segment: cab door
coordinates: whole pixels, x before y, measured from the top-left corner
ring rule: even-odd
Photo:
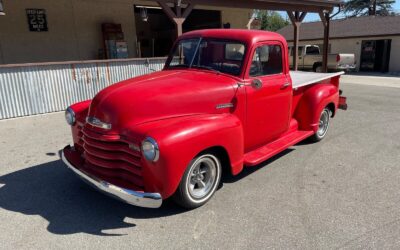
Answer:
[[[259,43],[253,50],[250,64],[246,73],[249,83],[245,85],[247,98],[246,111],[246,121],[245,150],[249,151],[266,144],[278,138],[287,131],[289,127],[292,96],[292,89],[290,77],[287,75],[288,71],[284,62],[286,59],[283,44],[277,42]]]

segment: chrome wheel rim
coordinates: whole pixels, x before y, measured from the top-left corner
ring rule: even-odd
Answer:
[[[317,74],[318,73],[322,73],[322,66],[318,66],[316,69]]]
[[[320,137],[324,137],[327,132],[329,125],[329,119],[330,115],[328,110],[325,109],[322,113],[320,117],[319,124],[319,128],[317,132],[318,136]]]
[[[218,168],[219,162],[214,156],[210,155],[204,155],[196,160],[193,164],[191,168],[188,176],[187,187],[189,193],[192,198],[198,200],[202,199],[208,196],[215,189],[215,185],[217,181],[218,173]]]

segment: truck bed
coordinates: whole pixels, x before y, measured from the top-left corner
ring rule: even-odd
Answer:
[[[316,73],[312,72],[296,71],[290,71],[290,73],[292,81],[293,88],[298,88],[304,86],[309,85],[320,82],[327,79],[344,74],[344,72],[326,73]]]

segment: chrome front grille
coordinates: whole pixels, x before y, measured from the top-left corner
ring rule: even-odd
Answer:
[[[83,127],[80,125],[77,126],[78,130],[77,137],[78,135],[78,141],[77,143],[80,148],[83,148],[83,137],[82,139],[83,135],[82,131]]]
[[[144,185],[142,175],[141,156],[140,152],[129,149],[129,143],[121,139],[119,135],[110,135],[97,133],[84,126],[82,129],[82,145],[84,152],[85,163],[84,170],[104,180],[119,186],[140,191],[144,190]]]

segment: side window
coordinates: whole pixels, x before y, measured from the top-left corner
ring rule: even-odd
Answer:
[[[254,54],[250,70],[250,76],[254,77],[261,76],[269,75],[278,74],[283,72],[282,51],[281,46],[277,45],[264,45],[257,48]]]
[[[298,56],[302,56],[303,46],[299,46],[298,49]],[[294,47],[289,47],[290,52],[290,56],[293,56],[294,52]]]
[[[306,55],[319,55],[320,53],[319,47],[317,46],[308,46],[306,49]]]

